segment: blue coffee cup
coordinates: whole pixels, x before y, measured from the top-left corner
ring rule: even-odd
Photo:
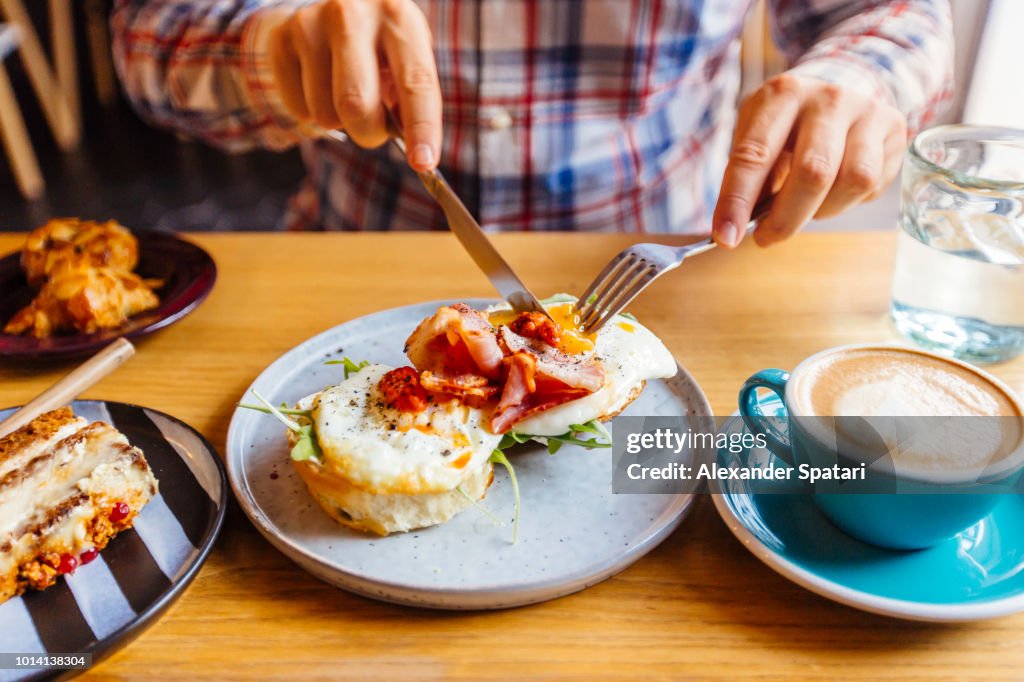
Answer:
[[[816,482],[812,492],[817,507],[835,525],[858,540],[886,548],[904,550],[929,548],[963,531],[987,516],[1004,497],[1017,491],[1024,466],[1024,447],[1020,442],[1020,430],[992,464],[971,472],[914,472],[894,465],[890,443],[880,432],[924,430],[935,426],[955,429],[959,423],[944,417],[906,418],[871,418],[805,414],[795,405],[792,385],[803,369],[830,354],[854,350],[894,351],[925,355],[969,370],[1003,393],[1014,403],[1019,414],[1024,414],[1020,401],[1001,381],[965,363],[902,347],[870,346],[846,346],[823,351],[804,360],[791,373],[781,369],[764,369],[746,379],[739,394],[739,412],[750,432],[762,439],[773,454],[794,469],[816,475],[829,471],[837,478]],[[782,400],[784,415],[768,416],[757,390],[766,389]],[[975,421],[969,425],[976,428],[980,419],[1002,420],[1006,417],[959,417]],[[993,421],[979,425],[1004,428]],[[1013,417],[1013,425],[1020,425],[1020,417]]]

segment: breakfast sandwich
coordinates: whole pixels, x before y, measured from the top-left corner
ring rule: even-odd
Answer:
[[[510,431],[531,436],[557,437],[572,431],[572,426],[607,421],[621,412],[642,393],[647,380],[672,378],[679,368],[671,353],[654,333],[629,315],[617,315],[594,334],[583,334],[577,330],[574,309],[576,298],[561,294],[544,302],[550,319],[538,313],[514,313],[506,303],[488,309],[488,320],[496,329],[496,335],[510,366],[501,401],[492,421],[492,428],[499,432]]]
[[[443,523],[484,496],[494,476],[490,457],[502,438],[488,430],[486,412],[449,396],[432,396],[415,384],[416,374],[407,368],[395,369],[382,365],[368,365],[339,384],[298,402],[297,409],[309,411],[298,419],[316,437],[308,457],[295,457],[294,447],[302,447],[302,431],[292,430],[293,464],[314,498],[335,521],[356,529],[384,535]]]
[[[88,422],[65,407],[44,414],[0,440],[0,603],[29,589],[45,590],[61,575],[71,573],[79,566],[91,562],[117,533],[131,527],[137,514],[157,492],[157,483],[141,450],[131,445],[123,434],[105,422]]]
[[[573,297],[559,296],[545,304],[551,317],[536,312],[515,314],[506,304],[480,311],[462,303],[440,307],[434,315],[422,321],[407,339],[404,350],[412,365],[400,368],[346,362],[346,380],[300,401],[292,408],[277,408],[265,401],[262,410],[273,413],[289,427],[293,464],[314,498],[335,521],[354,528],[383,535],[443,523],[483,497],[493,477],[494,462],[509,468],[516,495],[519,491],[503,449],[532,439],[545,444],[553,454],[563,442],[590,447],[610,447],[610,437],[600,424],[622,411],[643,389],[648,379],[672,377],[678,368],[673,357],[657,337],[631,317],[618,316],[595,334],[582,334],[575,325]]]

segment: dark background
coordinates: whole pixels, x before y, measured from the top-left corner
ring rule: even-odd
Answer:
[[[99,220],[115,219],[129,227],[197,231],[220,230],[277,230],[288,197],[293,193],[304,173],[297,150],[280,153],[261,151],[232,156],[198,142],[186,141],[167,131],[154,129],[139,119],[121,94],[110,108],[101,107],[96,97],[85,39],[82,3],[74,2],[83,129],[82,140],[77,150],[63,154],[56,146],[15,52],[5,61],[47,185],[45,197],[29,203],[18,193],[5,155],[0,154],[0,231],[27,231],[54,217],[73,216]],[[46,45],[49,34],[45,2],[30,0],[24,3],[32,15],[40,38]]]

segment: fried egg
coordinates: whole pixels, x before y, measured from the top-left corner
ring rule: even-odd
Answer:
[[[481,410],[453,401],[433,402],[422,412],[413,415],[388,406],[378,386],[381,378],[392,367],[376,364],[368,366],[337,385],[326,389],[311,398],[312,417],[322,454],[319,465],[322,474],[339,476],[355,487],[370,493],[413,495],[450,492],[489,466],[488,460],[501,438],[487,430],[488,416]]]
[[[564,434],[570,430],[571,425],[612,417],[622,410],[640,393],[646,380],[670,378],[676,374],[678,367],[675,359],[658,337],[643,325],[629,317],[618,315],[599,330],[596,335],[584,335],[577,331],[573,310],[576,298],[560,295],[545,302],[545,308],[564,331],[560,348],[567,353],[598,358],[605,368],[605,382],[602,388],[591,394],[523,419],[511,429],[517,433],[541,436],[556,436]],[[496,326],[510,322],[516,316],[506,304],[487,309],[491,322]]]

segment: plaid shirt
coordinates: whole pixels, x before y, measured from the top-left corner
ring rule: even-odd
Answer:
[[[487,230],[574,230],[652,232],[707,232],[728,154],[739,86],[739,37],[751,0],[418,0],[431,26],[444,103],[443,172]],[[299,143],[310,174],[290,206],[289,227],[336,229],[445,229],[444,217],[390,144],[369,152],[349,143],[304,137],[274,94],[263,54],[267,38],[252,19],[271,6],[307,4],[308,0],[118,0],[112,19],[115,60],[129,98],[147,120],[235,152],[261,145],[275,150]],[[774,36],[797,73],[839,83],[890,102],[908,116],[911,129],[919,128],[949,95],[952,78],[952,36],[948,0],[770,0]]]

